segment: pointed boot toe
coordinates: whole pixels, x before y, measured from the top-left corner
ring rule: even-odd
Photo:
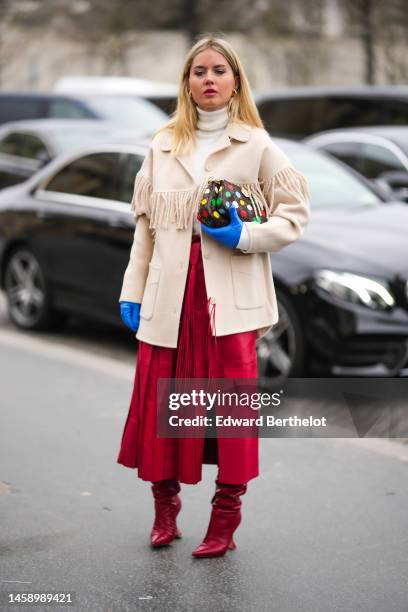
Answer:
[[[234,550],[236,545],[233,539],[233,534],[237,528],[241,521],[241,502],[240,498],[246,491],[246,484],[238,485],[225,485],[216,481],[217,487],[216,492],[212,500],[212,509],[211,516],[206,535],[202,543],[192,552],[192,556],[196,558],[211,557],[216,557],[224,555],[229,550]]]
[[[201,558],[216,557],[223,556],[228,549],[232,550],[236,548],[236,544],[231,539],[231,541],[226,548],[224,542],[204,542],[197,547],[197,549],[192,552],[192,556],[196,558]]]

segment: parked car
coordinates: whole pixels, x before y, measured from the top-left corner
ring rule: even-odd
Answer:
[[[347,128],[340,130],[328,130],[306,138],[303,142],[314,149],[324,151],[339,159],[378,184],[393,191],[395,198],[408,202],[408,127],[398,126],[373,126],[371,127]]]
[[[395,375],[406,362],[408,353],[408,246],[405,229],[408,223],[408,207],[398,202],[385,204],[365,179],[330,157],[293,142],[276,139],[308,181],[311,191],[311,221],[302,237],[281,251],[270,254],[280,315],[278,324],[258,343],[260,377],[282,382],[289,376],[307,375],[313,365],[321,371],[331,373],[380,371],[386,375]],[[4,190],[0,195],[0,278],[12,321],[21,329],[36,329],[60,322],[61,312],[80,312],[121,326],[118,299],[134,233],[134,223],[130,205],[135,175],[147,150],[129,145],[94,145],[79,154],[69,154],[56,159],[26,182]]]
[[[279,300],[280,320],[268,335],[258,343],[258,352],[261,357],[260,375],[279,379],[283,375],[298,376],[310,371],[349,375],[396,375],[408,360],[408,245],[405,228],[408,223],[408,208],[399,201],[389,201],[363,177],[353,170],[324,154],[307,150],[297,143],[276,139],[296,166],[307,178],[311,192],[311,220],[302,237],[280,252],[271,254],[271,262]]]
[[[17,326],[24,329],[38,329],[51,327],[63,320],[62,312],[87,313],[107,322],[120,324],[117,301],[134,231],[134,220],[129,211],[129,203],[132,196],[135,176],[143,161],[146,149],[135,145],[111,144],[84,148],[81,153],[68,153],[57,158],[25,182],[0,192],[0,252],[1,286],[6,292],[10,317]]]
[[[131,77],[105,76],[106,77],[88,76],[68,76],[58,79],[54,86],[54,91],[59,92],[72,93],[128,95],[142,97],[156,105],[168,115],[172,114],[176,107],[178,92],[178,85],[170,83]]]
[[[168,116],[154,104],[140,97],[128,96],[84,94],[76,95],[72,94],[42,93],[0,92],[0,124],[10,121],[45,118],[66,119],[100,119],[113,122],[125,128],[135,130],[148,136],[159,129],[168,120]]]
[[[83,119],[76,120],[38,119],[5,123],[0,128],[0,189],[17,184],[27,179],[57,156],[70,150],[94,143],[120,138],[121,141],[125,139],[135,142],[145,139],[134,130],[124,130],[119,128],[117,124],[108,122]]]
[[[286,89],[263,92],[259,91],[255,92],[255,98],[260,115],[266,128],[271,134],[299,140],[307,136],[324,130],[358,126],[395,125],[408,125],[408,86],[398,85],[387,86],[319,87],[294,87]]]

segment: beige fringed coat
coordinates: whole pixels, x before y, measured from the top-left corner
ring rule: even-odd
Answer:
[[[136,176],[131,207],[134,213],[136,224],[134,238],[119,300],[141,303],[140,325],[136,335],[137,339],[159,346],[176,347],[190,252],[193,219],[208,178],[225,179],[251,191],[267,209],[268,221],[262,224],[252,222],[247,224],[249,232],[249,248],[245,251],[226,247],[201,231],[202,252],[207,295],[215,306],[215,334],[219,336],[256,329],[260,338],[279,320],[270,260],[268,253],[278,251],[299,238],[309,219],[309,193],[305,178],[294,168],[286,154],[275,144],[264,129],[230,121],[206,159],[204,179],[199,186],[194,182],[191,155],[171,156],[171,134],[167,131],[161,132],[154,137],[142,166]]]

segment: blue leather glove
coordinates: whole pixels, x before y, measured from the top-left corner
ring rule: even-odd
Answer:
[[[121,316],[123,323],[133,331],[135,331],[138,329],[140,321],[140,312],[141,304],[127,301],[121,301],[120,304]]]
[[[230,222],[228,226],[217,228],[211,228],[203,224],[202,225],[202,229],[209,235],[228,247],[235,248],[239,242],[243,227],[243,223],[239,217],[236,208],[238,206],[231,205],[229,209],[230,218]]]

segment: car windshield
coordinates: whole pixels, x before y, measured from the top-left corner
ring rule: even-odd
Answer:
[[[122,96],[123,97],[97,96],[87,96],[86,100],[97,112],[101,113],[106,120],[112,121],[126,128],[136,128],[139,133],[152,134],[166,123],[168,116],[160,109],[153,104],[141,98]]]
[[[312,209],[347,208],[355,208],[370,205],[379,205],[383,202],[379,197],[342,165],[320,153],[303,148],[279,143],[294,165],[305,177],[309,185],[311,196],[311,205]]]

